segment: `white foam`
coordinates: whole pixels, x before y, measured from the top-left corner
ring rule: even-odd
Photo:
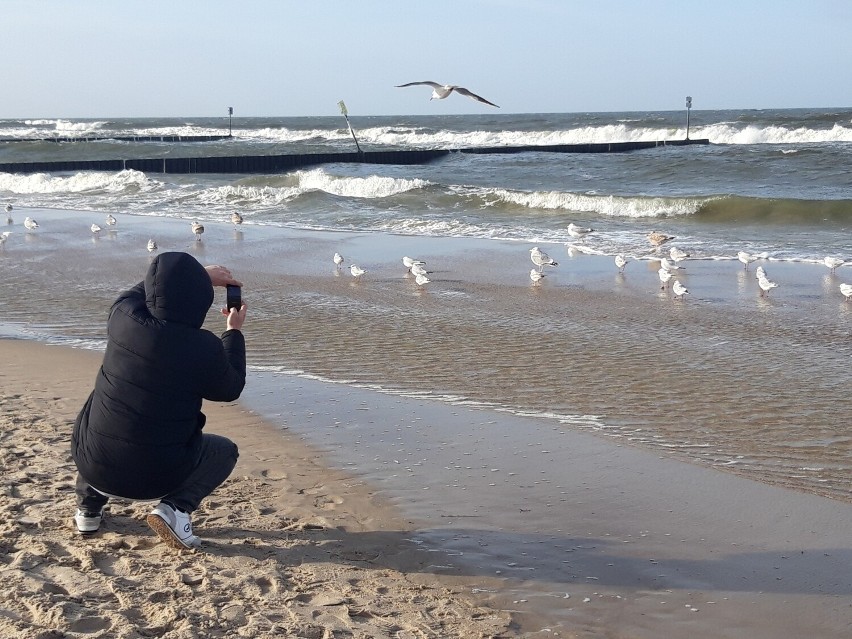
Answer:
[[[695,214],[710,198],[627,197],[617,196],[604,196],[556,191],[537,191],[531,192],[494,189],[487,192],[505,202],[532,208],[586,212],[615,217],[645,218],[667,216],[681,216]]]
[[[563,424],[570,424],[596,431],[601,431],[607,429],[602,417],[595,415],[576,415],[564,414],[547,411],[528,410],[497,404],[492,402],[472,400],[465,396],[450,394],[441,394],[413,389],[406,389],[387,387],[380,384],[359,382],[355,380],[336,380],[298,370],[268,365],[262,366],[249,366],[249,370],[296,377],[330,384],[351,386],[389,395],[421,400],[431,400],[458,406],[494,410],[520,416],[554,420]]]
[[[836,124],[830,129],[814,129],[803,127],[793,129],[777,126],[768,126],[762,127],[754,126],[738,127],[729,123],[719,123],[703,127],[690,128],[690,135],[693,139],[706,138],[715,144],[738,144],[742,145],[765,144],[797,144],[839,142],[852,142],[852,128],[844,127]]]
[[[423,188],[429,184],[427,180],[395,178],[373,175],[366,177],[341,177],[330,175],[320,168],[309,171],[301,171],[297,173],[299,180],[299,187],[304,190],[317,190],[345,197],[372,198],[381,198],[390,197],[404,192]]]
[[[642,127],[629,120],[620,120],[613,124],[544,131],[506,130],[480,130],[464,132],[417,127],[386,126],[357,129],[358,139],[363,143],[400,148],[415,147],[459,149],[473,147],[584,144],[621,142],[639,142],[686,138],[685,126]],[[839,142],[852,142],[852,127],[835,124],[829,130],[800,127],[791,129],[781,126],[745,126],[732,122],[720,122],[708,126],[690,126],[690,137],[696,139],[705,138],[716,144],[797,144]],[[102,121],[90,122],[75,122],[59,119],[31,119],[21,121],[30,128],[12,127],[3,130],[3,137],[45,137],[47,133],[58,136],[114,135],[119,136],[213,136],[226,134],[226,125],[219,127],[189,125],[104,130],[110,123]],[[233,136],[244,141],[283,143],[309,142],[338,144],[351,141],[347,128],[325,128],[295,129],[284,127],[267,127],[259,129],[237,128],[232,130]],[[52,127],[53,131],[45,132],[44,127]]]
[[[117,192],[124,191],[131,187],[136,191],[143,190],[151,190],[157,187],[160,183],[147,177],[144,173],[133,170],[124,170],[116,173],[108,172],[82,172],[67,176],[58,176],[45,173],[25,174],[18,174],[0,173],[0,190],[18,194],[48,194],[94,192],[100,191],[107,192]]]

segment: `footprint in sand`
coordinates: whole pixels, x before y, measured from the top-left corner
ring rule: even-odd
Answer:
[[[90,634],[106,630],[111,627],[111,622],[107,618],[94,617],[90,616],[81,618],[69,624],[68,628],[73,632],[84,634]]]
[[[106,576],[111,576],[128,577],[132,575],[134,571],[132,561],[127,557],[118,557],[111,555],[96,555],[94,558],[94,563],[97,569]]]
[[[319,495],[314,498],[314,506],[319,509],[330,510],[343,503],[343,499],[339,497],[326,495]]]
[[[288,476],[286,472],[272,469],[266,469],[261,471],[260,475],[266,479],[276,481],[286,480]]]

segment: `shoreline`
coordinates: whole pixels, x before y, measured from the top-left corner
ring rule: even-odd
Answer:
[[[845,356],[852,324],[852,307],[837,290],[847,273],[831,274],[823,265],[771,262],[766,268],[782,285],[764,298],[754,277],[736,261],[688,260],[681,278],[691,290],[685,301],[673,300],[671,290],[661,290],[656,263],[646,255],[619,274],[609,258],[542,244],[560,263],[540,284],[531,284],[528,245],[512,241],[402,236],[378,233],[309,231],[286,228],[208,223],[203,242],[195,242],[186,219],[120,215],[118,227],[96,238],[86,228],[92,217],[83,211],[52,212],[35,234],[23,234],[0,251],[8,300],[26,291],[27,305],[5,305],[2,315],[18,333],[46,341],[65,334],[79,345],[102,345],[104,324],[93,320],[89,308],[104,317],[117,292],[139,280],[147,265],[146,239],[156,237],[162,250],[186,250],[204,263],[227,264],[244,278],[252,325],[247,333],[250,366],[272,370],[301,370],[322,379],[417,393],[422,391],[523,414],[564,416],[567,424],[704,464],[850,502],[852,455],[839,425],[847,412]],[[432,283],[419,288],[399,261],[403,254],[428,259]],[[337,250],[369,270],[361,281],[333,267],[330,256]],[[207,323],[216,331],[218,310],[214,306]]]

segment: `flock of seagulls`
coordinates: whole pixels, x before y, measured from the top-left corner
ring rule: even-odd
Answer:
[[[204,226],[196,220],[191,223],[191,230],[195,237],[196,241],[201,241],[201,237],[204,232]],[[22,224],[28,232],[39,228],[38,222],[31,217],[27,216]],[[7,216],[6,221],[7,225],[11,225],[15,222],[12,217],[13,206],[7,203],[4,207]],[[244,222],[241,213],[235,212],[231,214],[231,221],[236,227]],[[117,220],[114,215],[108,214],[105,219],[105,225],[110,228],[117,226]],[[97,238],[104,228],[95,222],[89,227],[92,234]],[[152,252],[158,250],[158,245],[153,238],[148,240],[147,245],[147,251]],[[4,231],[0,240],[1,247],[12,233],[9,231]]]
[[[674,276],[674,272],[684,268],[678,263],[690,257],[690,254],[676,247],[671,247],[670,252],[671,262],[665,257],[660,258],[660,266],[658,273],[662,285],[660,290],[664,290],[668,287],[668,283]],[[758,266],[755,273],[762,296],[766,296],[770,290],[778,287],[778,283],[770,280],[763,266]],[[648,235],[648,239],[654,249],[659,252],[659,247],[676,238],[654,230]],[[744,265],[744,270],[748,270],[750,265],[761,257],[744,251],[738,251],[737,256],[738,261]],[[833,275],[837,268],[846,264],[845,260],[832,256],[826,256],[823,261]],[[683,299],[684,295],[690,293],[680,281],[675,280],[672,285],[672,290],[676,299]],[[842,283],[838,286],[846,301],[852,300],[852,284]],[[615,255],[615,265],[622,273],[628,260],[622,255]]]
[[[661,290],[666,290],[670,286],[675,300],[682,300],[690,291],[675,275],[686,268],[681,263],[692,255],[677,247],[671,247],[668,256],[659,257],[658,277],[661,283]],[[558,262],[537,246],[529,249],[531,262],[537,267],[530,270],[529,275],[531,281],[536,284],[545,278],[544,267],[558,267]],[[404,256],[401,261],[408,271],[415,276],[416,283],[421,286],[430,282],[425,266],[425,261]],[[762,296],[778,286],[777,282],[770,281],[763,266],[758,266],[755,273]],[[676,237],[655,231],[648,235],[648,239],[655,251]],[[581,240],[595,230],[577,226],[572,223],[568,226],[570,236]],[[758,260],[759,257],[740,250],[737,257],[747,271],[750,264]],[[843,259],[832,257],[826,257],[823,262],[834,273],[837,268],[847,263]],[[629,261],[622,253],[613,257],[616,266],[622,273]],[[848,302],[852,299],[852,284],[842,283],[839,289]],[[367,271],[352,263],[350,270],[353,277],[358,278]],[[340,269],[344,261],[343,255],[335,252],[332,259],[336,269]]]
[[[415,283],[419,286],[423,286],[431,281],[428,275],[429,272],[425,269],[426,262],[422,260],[412,258],[405,255],[402,259],[403,266],[405,266],[408,272],[415,276]],[[367,270],[355,264],[351,264],[349,268],[351,274],[354,278],[358,279],[367,272]],[[341,253],[335,252],[332,259],[336,270],[340,269],[345,260]]]
[[[661,285],[661,290],[666,290],[671,282],[671,288],[675,299],[682,300],[689,292],[685,285],[675,278],[677,272],[686,268],[679,263],[691,257],[691,254],[677,247],[670,247],[669,256],[659,258],[660,267],[657,272]],[[555,266],[555,262],[538,248],[538,246],[530,250],[532,262],[540,268],[530,271],[530,279],[535,283],[545,277],[541,271],[544,265]],[[778,287],[778,283],[770,280],[763,266],[758,266],[755,273],[762,296],[766,296],[770,290]],[[661,246],[677,238],[658,231],[653,231],[646,236],[655,253],[659,253]],[[822,261],[833,275],[840,266],[852,263],[833,256],[828,256]],[[744,266],[745,270],[761,257],[740,250],[736,257]],[[578,227],[572,223],[568,225],[568,234],[574,238],[581,239],[595,230]],[[624,254],[616,254],[613,260],[619,272],[623,273],[630,260]],[[846,301],[852,300],[852,284],[840,283],[839,288]]]
[[[659,258],[660,267],[657,271],[662,290],[667,290],[671,281],[671,289],[675,299],[682,300],[689,292],[686,286],[676,278],[676,273],[686,268],[679,263],[691,257],[689,253],[677,247],[671,247],[668,256]],[[536,285],[546,277],[544,267],[555,268],[559,263],[535,245],[529,251],[531,260],[535,267],[529,271],[530,280]],[[403,266],[413,275],[418,286],[423,286],[431,282],[425,261],[405,256],[402,259]],[[762,297],[780,284],[770,280],[763,266],[757,266],[755,274]],[[659,253],[660,247],[676,238],[659,231],[653,231],[646,236],[654,251]],[[582,241],[596,230],[571,223],[566,227],[570,237]],[[826,256],[822,263],[829,269],[831,274],[835,274],[837,269],[852,262],[833,256]],[[746,271],[761,257],[744,251],[739,251],[736,257]],[[622,274],[630,260],[623,254],[614,255],[614,264]],[[841,283],[838,288],[847,302],[852,301],[852,283]],[[205,227],[197,221],[192,221],[190,229],[199,243]],[[352,263],[348,268],[353,278],[361,278],[368,270]],[[32,217],[26,216],[23,225],[27,231],[33,231],[40,226]],[[336,270],[341,269],[345,261],[343,256],[336,252],[332,259]],[[7,225],[13,225],[12,204],[5,204],[4,209],[7,216]],[[230,218],[235,227],[243,223],[243,216],[235,211]],[[0,235],[0,248],[4,247],[12,231],[3,231]],[[116,227],[117,221],[113,214],[108,214],[105,221],[107,227]],[[147,249],[150,253],[159,249],[156,241],[152,238],[147,241]],[[97,237],[102,230],[100,225],[93,223],[90,227],[91,233]]]

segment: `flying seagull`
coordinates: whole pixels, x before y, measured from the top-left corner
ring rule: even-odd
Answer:
[[[444,99],[450,95],[454,91],[459,94],[469,97],[479,102],[499,108],[499,106],[473,93],[466,88],[454,85],[443,85],[439,83],[431,81],[421,81],[419,82],[413,82],[401,85],[396,85],[396,88],[402,88],[417,85],[427,85],[432,87],[432,94],[430,99]]]

